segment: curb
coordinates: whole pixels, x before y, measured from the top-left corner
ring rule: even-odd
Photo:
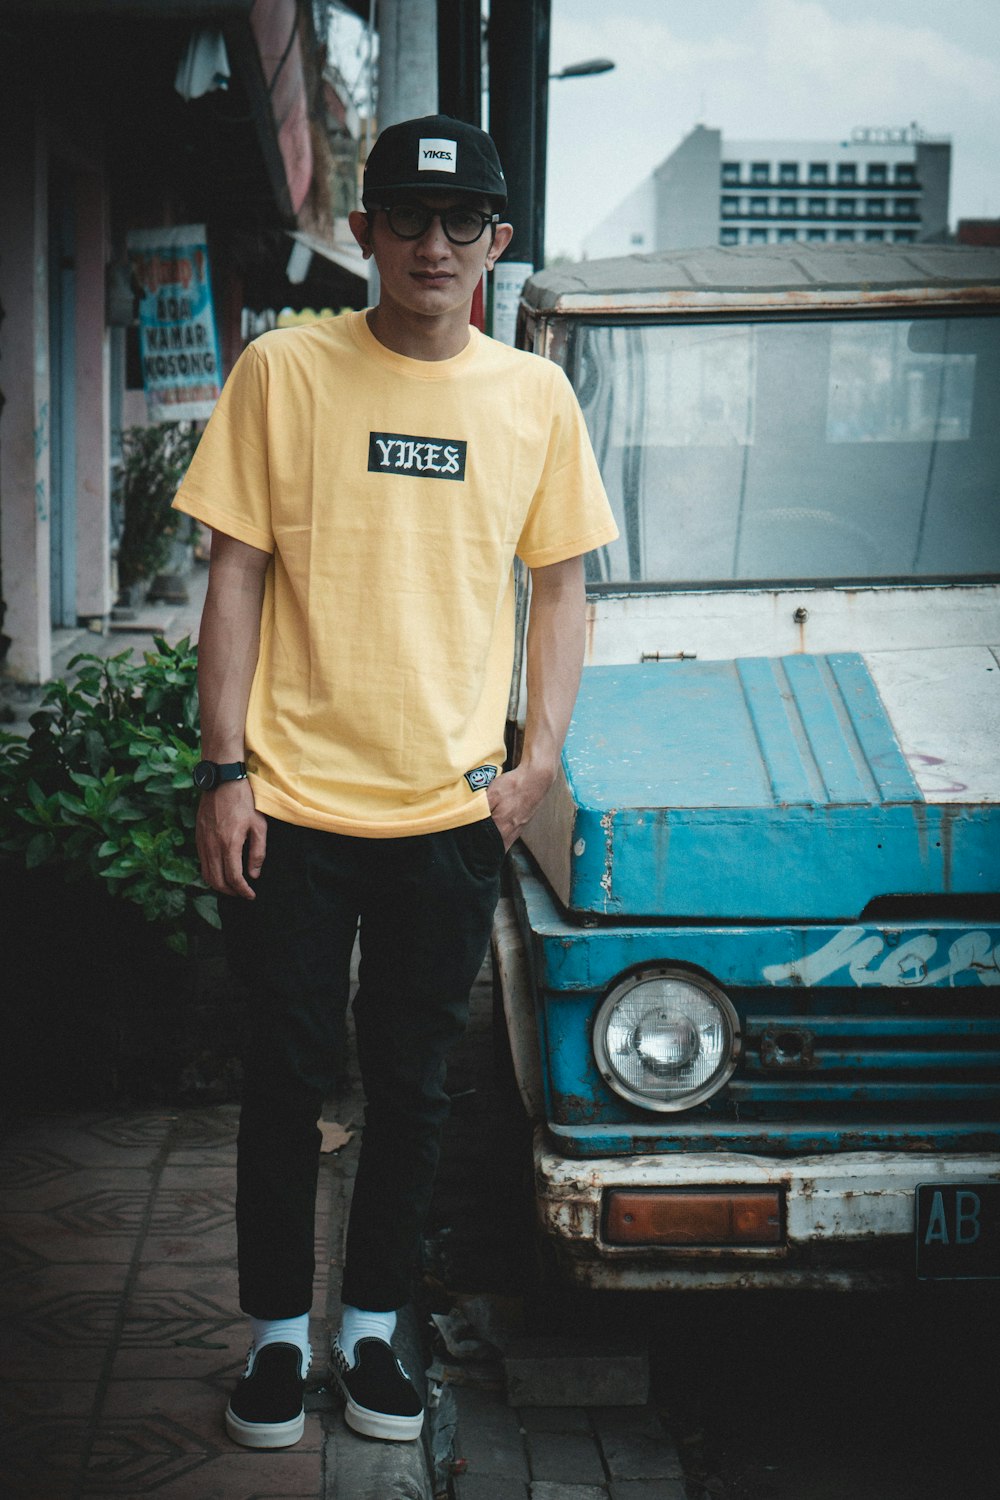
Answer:
[[[348,1428],[339,1407],[329,1424],[324,1447],[324,1500],[417,1500],[434,1500],[427,1441],[430,1418],[426,1416],[421,1440],[414,1442],[390,1442],[363,1437]],[[426,1382],[424,1376],[424,1359],[416,1313],[411,1306],[400,1311],[393,1346],[426,1400]]]

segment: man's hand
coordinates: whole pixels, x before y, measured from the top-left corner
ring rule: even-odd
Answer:
[[[203,878],[219,894],[254,900],[254,892],[244,876],[243,855],[246,848],[248,875],[254,879],[259,877],[266,853],[266,820],[256,809],[248,780],[222,784],[212,791],[202,794],[196,819],[196,840]]]
[[[517,767],[494,780],[486,790],[491,814],[501,833],[508,851],[520,836],[554,779],[554,770],[551,774],[534,770],[522,762]]]
[[[585,593],[583,559],[575,556],[562,562],[531,570],[531,601],[527,637],[527,709],[525,735],[519,765],[492,782],[486,791],[491,811],[508,849],[517,840],[555,779],[580,680],[584,651],[585,617]]]

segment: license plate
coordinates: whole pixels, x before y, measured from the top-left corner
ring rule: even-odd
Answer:
[[[1000,1277],[1000,1183],[972,1183],[923,1184],[916,1187],[915,1223],[916,1239],[916,1274],[919,1279],[987,1279]]]

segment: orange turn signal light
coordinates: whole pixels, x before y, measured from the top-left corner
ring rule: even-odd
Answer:
[[[781,1189],[729,1190],[652,1189],[648,1190],[609,1190],[605,1196],[605,1241],[610,1244],[637,1245],[712,1246],[776,1245],[782,1243]]]

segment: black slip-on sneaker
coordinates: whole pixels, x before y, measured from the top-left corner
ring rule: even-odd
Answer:
[[[413,1441],[419,1437],[423,1421],[423,1408],[418,1392],[388,1343],[375,1337],[367,1337],[356,1341],[355,1362],[351,1365],[337,1342],[332,1346],[333,1370],[343,1392],[346,1404],[345,1417],[349,1426],[361,1435],[395,1441]]]
[[[232,1395],[225,1414],[226,1429],[232,1441],[249,1448],[264,1449],[290,1446],[299,1441],[304,1433],[303,1391],[308,1364],[298,1347],[286,1343],[271,1343],[258,1350],[251,1346],[245,1373]]]

